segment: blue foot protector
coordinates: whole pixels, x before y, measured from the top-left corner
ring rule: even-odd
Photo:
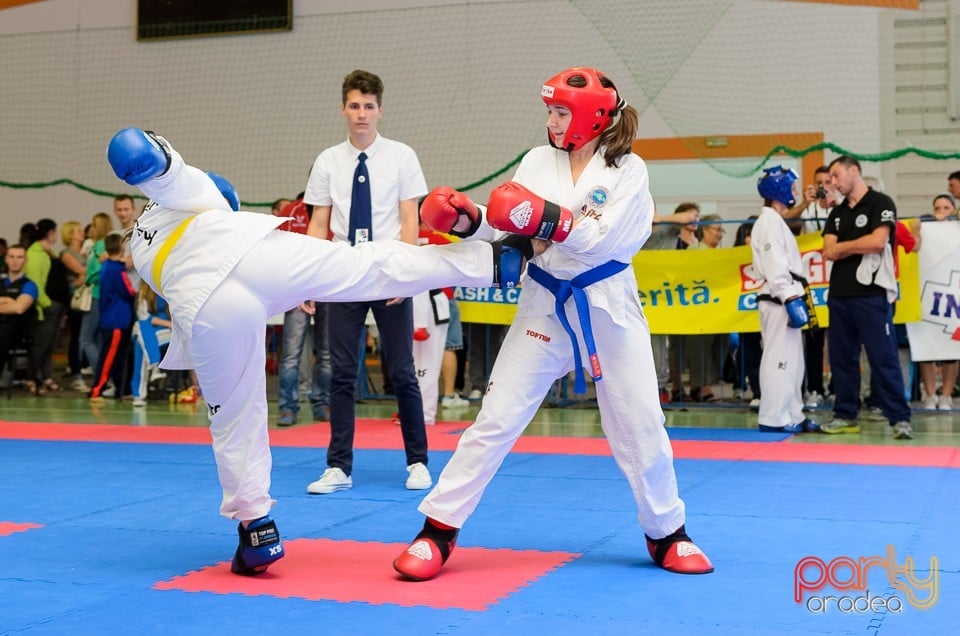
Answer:
[[[801,422],[780,427],[758,424],[759,431],[764,432],[789,433],[797,434],[798,433],[809,433],[807,432],[817,433],[821,432],[821,428],[819,424],[808,418]]]
[[[283,557],[284,551],[276,524],[268,515],[250,522],[248,527],[244,529],[243,524],[238,524],[239,544],[231,565],[231,571],[236,574],[248,576],[265,572],[269,565]]]
[[[759,424],[757,429],[761,432],[782,433],[799,433],[803,432],[802,425],[800,424],[793,424],[779,427]]]

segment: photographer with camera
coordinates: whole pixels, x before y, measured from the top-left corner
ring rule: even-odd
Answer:
[[[825,223],[831,208],[836,205],[841,197],[830,186],[830,177],[828,167],[820,166],[815,171],[813,184],[804,187],[802,199],[793,207],[786,212],[784,216],[792,232],[796,235],[813,232],[822,232]]]

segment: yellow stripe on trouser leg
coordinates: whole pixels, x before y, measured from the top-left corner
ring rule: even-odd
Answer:
[[[178,225],[168,238],[161,245],[154,260],[152,268],[152,277],[155,288],[160,296],[164,296],[161,286],[161,277],[162,269],[171,251],[178,242],[188,227],[197,217],[195,215],[186,219]]]

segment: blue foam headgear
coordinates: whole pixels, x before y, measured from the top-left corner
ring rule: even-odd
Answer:
[[[793,184],[799,177],[793,169],[785,169],[779,165],[763,170],[764,174],[758,180],[757,186],[759,194],[765,199],[778,201],[789,208],[795,204],[795,196],[793,190]]]
[[[233,211],[239,211],[240,207],[240,199],[238,193],[232,185],[227,179],[216,173],[212,172],[206,172],[228,203]]]

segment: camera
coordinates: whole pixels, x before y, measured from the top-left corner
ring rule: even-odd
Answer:
[[[822,199],[826,198],[827,194],[825,189],[822,184],[818,184],[815,196],[816,199]]]

